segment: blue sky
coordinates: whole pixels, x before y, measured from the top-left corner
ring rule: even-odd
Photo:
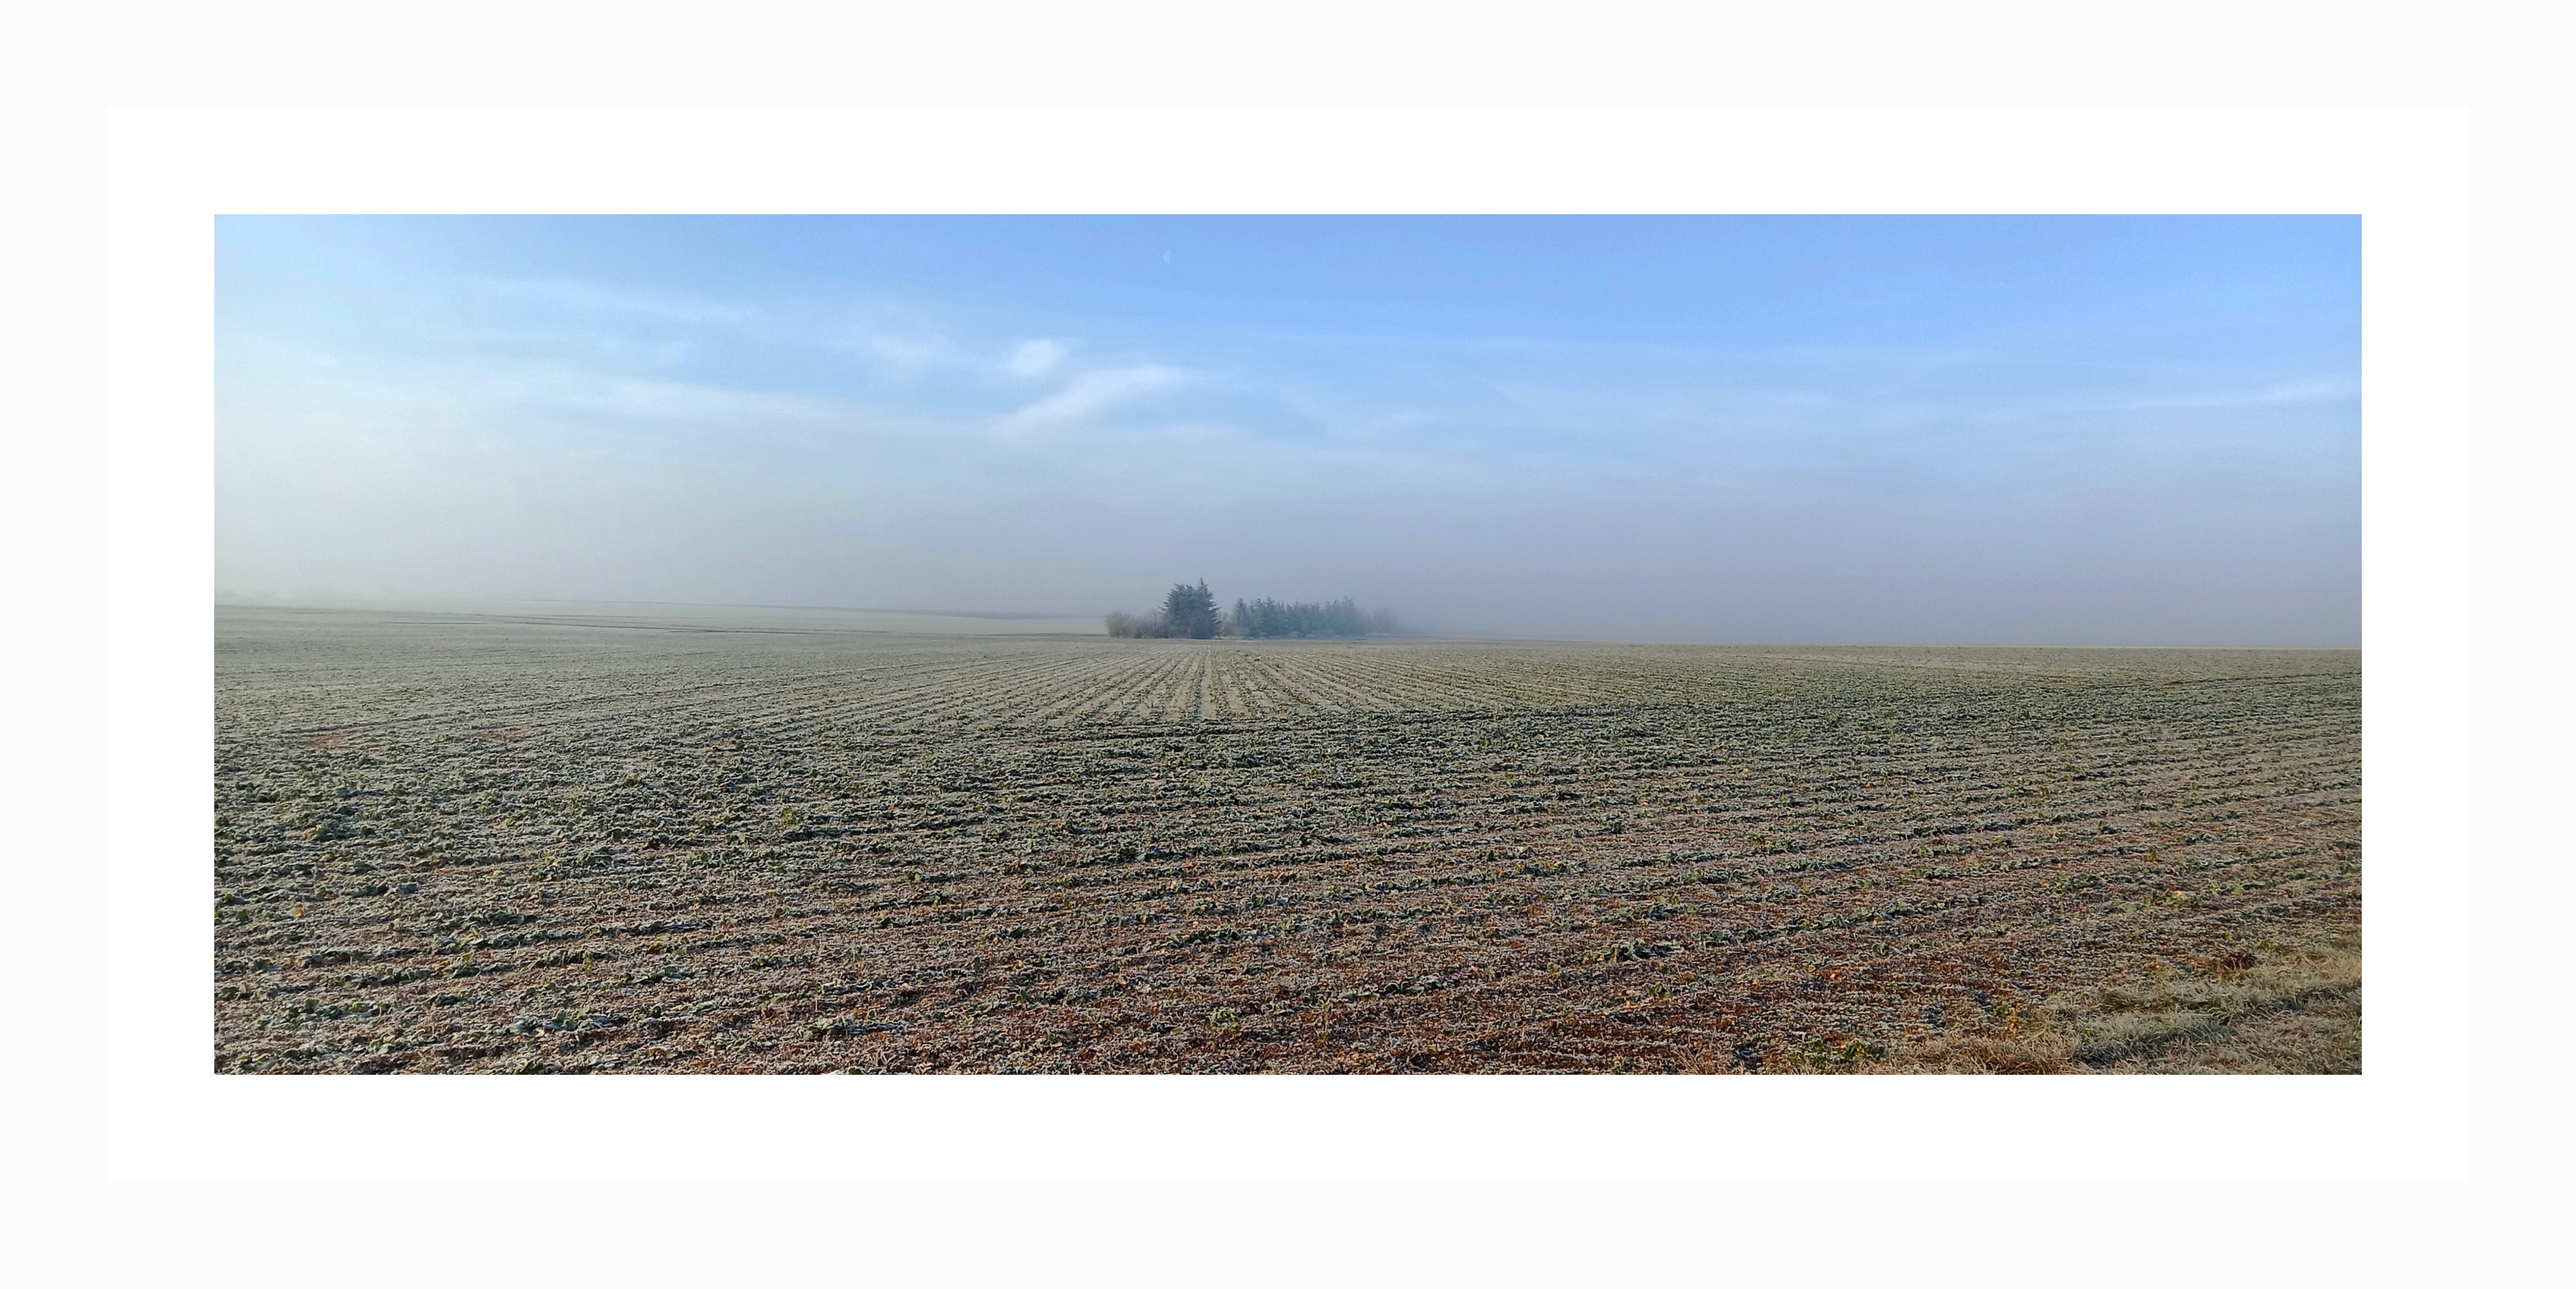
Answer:
[[[1356,596],[1443,631],[1643,639],[2348,644],[2359,641],[2359,220],[2348,217],[1213,217],[415,218],[251,216],[216,222],[217,586],[230,593],[627,599],[1090,613],[1149,604],[1171,580],[1207,578],[1220,595]]]

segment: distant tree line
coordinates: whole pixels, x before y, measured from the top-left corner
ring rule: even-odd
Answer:
[[[1137,638],[1355,638],[1396,633],[1397,618],[1386,610],[1362,611],[1350,596],[1324,603],[1284,602],[1266,597],[1250,601],[1238,599],[1230,612],[1220,612],[1204,580],[1195,585],[1175,584],[1158,611],[1144,616],[1123,611],[1109,613],[1104,621],[1109,636]]]
[[[1226,635],[1250,638],[1356,638],[1371,635],[1393,635],[1398,628],[1394,615],[1385,609],[1363,612],[1349,596],[1325,603],[1283,602],[1268,597],[1248,602],[1239,598],[1225,620]]]

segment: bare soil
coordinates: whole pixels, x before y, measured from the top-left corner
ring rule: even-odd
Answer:
[[[2361,661],[2357,652],[1774,648],[909,636],[811,623],[595,622],[534,616],[222,609],[217,616],[213,947],[214,1066],[223,1072],[2358,1071]]]

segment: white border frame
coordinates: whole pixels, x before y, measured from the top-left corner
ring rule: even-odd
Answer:
[[[122,110],[104,131],[108,318],[120,372],[107,385],[105,578],[121,592],[98,661],[126,683],[101,691],[93,718],[118,732],[125,822],[77,850],[101,864],[119,950],[89,962],[119,1017],[94,1067],[110,1106],[95,1158],[107,1177],[258,1186],[388,1174],[431,1186],[484,1187],[518,1142],[566,1143],[588,1178],[753,1178],[796,1186],[888,1179],[932,1186],[1003,1180],[1036,1187],[1157,1186],[1259,1162],[1261,1183],[1340,1188],[1354,1172],[1409,1186],[1761,1183],[1831,1189],[1861,1175],[1950,1193],[2078,1174],[2152,1187],[2210,1188],[2216,1175],[2292,1188],[2461,1179],[2470,1161],[2459,999],[2471,993],[2472,928],[2452,846],[2473,802],[2460,756],[2471,735],[2455,665],[2468,652],[2468,460],[2461,450],[2470,380],[2468,115],[2450,111],[2258,109],[1192,109],[931,109]],[[248,211],[959,211],[2360,212],[2365,236],[2365,564],[2370,995],[2365,1075],[2351,1079],[604,1079],[255,1079],[211,1075],[204,949],[211,736],[211,216]]]

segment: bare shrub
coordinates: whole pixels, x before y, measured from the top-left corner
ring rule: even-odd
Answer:
[[[1121,611],[1114,611],[1105,616],[1104,625],[1109,636],[1121,638],[1162,638],[1171,634],[1166,623],[1159,615],[1139,615]]]

